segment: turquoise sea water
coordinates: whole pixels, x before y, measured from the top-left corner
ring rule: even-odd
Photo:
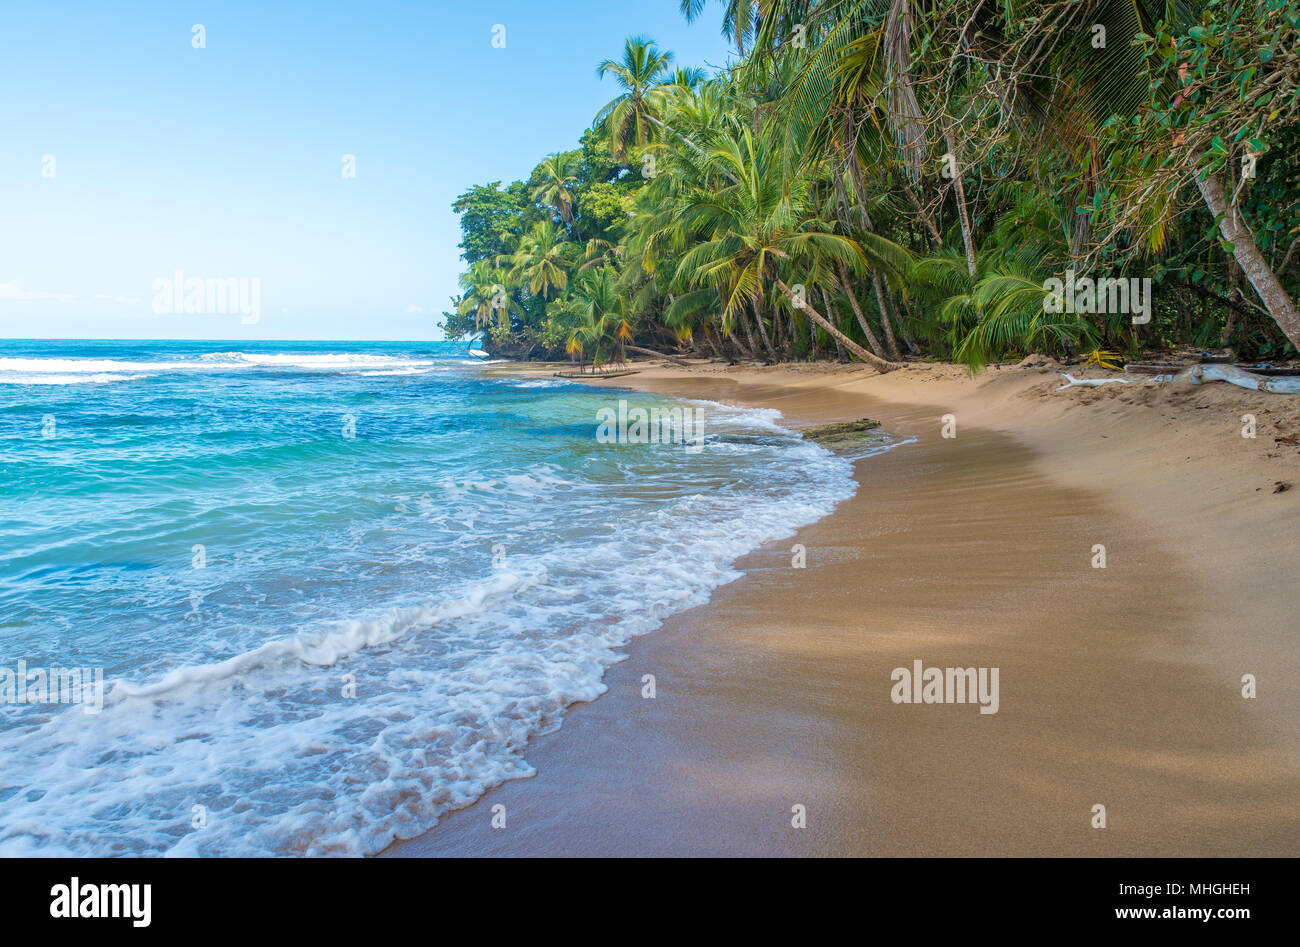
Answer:
[[[451,343],[0,342],[0,854],[368,854],[431,827],[443,812],[471,801],[502,780],[529,775],[525,742],[558,726],[567,705],[599,696],[603,673],[630,640],[734,578],[735,558],[823,516],[853,492],[850,464],[784,431],[774,413],[585,388],[559,380],[501,376]],[[623,398],[633,407],[678,405],[703,411],[704,446],[598,442],[596,413]],[[3,670],[15,681],[24,669],[103,669],[103,708],[18,699]]]

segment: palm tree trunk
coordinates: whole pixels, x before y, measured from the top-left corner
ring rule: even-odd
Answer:
[[[951,124],[945,126],[945,139],[955,166],[953,180],[969,275],[974,278],[976,274],[975,256],[964,188],[962,170],[953,136]]]
[[[1253,236],[1242,223],[1235,207],[1229,207],[1221,179],[1215,175],[1208,175],[1202,180],[1198,179],[1197,185],[1210,211],[1219,221],[1219,228],[1224,240],[1233,246],[1233,256],[1282,332],[1296,347],[1300,349],[1300,312],[1259,251]]]
[[[894,370],[904,366],[880,358],[850,339],[819,313],[805,300],[803,304],[803,311],[853,354],[882,373]],[[797,298],[785,283],[778,278],[775,282],[793,304]]]
[[[888,308],[885,303],[878,271],[872,268],[872,276],[873,286],[877,299],[890,357],[896,360],[900,358],[900,351],[892,329]],[[865,231],[874,233],[874,227],[867,209],[864,185],[860,178],[855,154],[849,158],[850,178],[854,185],[861,224]],[[858,301],[849,284],[844,265],[840,262],[841,283],[844,287],[860,324],[864,330],[873,350],[879,356],[883,358],[884,354],[862,314]],[[847,203],[844,199],[842,186],[837,175],[835,180],[847,214]]]
[[[757,295],[752,300],[753,314],[765,349],[773,362],[780,361],[770,340],[763,321],[760,310]]]
[[[842,362],[847,360],[844,350],[839,340],[833,336],[830,336],[835,348],[837,360]],[[833,311],[827,294],[824,288],[820,291],[823,298],[823,304],[828,314],[833,315]],[[809,319],[810,326],[814,332],[818,331],[816,323]]]
[[[865,336],[872,351],[880,358],[884,358],[885,354],[878,340],[870,326],[851,287],[846,265],[841,261],[837,261],[841,285],[848,297],[856,318]],[[878,284],[878,278],[873,274]]]
[[[721,351],[714,340],[709,327],[706,323],[701,326],[707,348],[708,347],[718,359],[724,359]]]
[[[746,357],[753,359],[757,357],[757,347],[752,332],[752,328],[749,323],[747,318],[747,314],[742,307],[739,316],[739,320],[744,330],[745,335],[748,341],[748,347],[741,344],[739,339],[732,334],[733,338],[745,353]]]
[[[791,361],[791,343],[789,327],[789,320],[783,318],[779,307],[773,307],[773,319],[774,333],[781,348],[784,361]]]
[[[886,339],[886,344],[891,357],[896,359],[900,357],[900,351],[894,332],[888,310],[881,302],[878,295],[878,304],[880,304],[882,325]],[[876,291],[879,292],[878,286]]]
[[[899,306],[893,291],[886,286],[885,294],[892,312],[897,316],[899,333],[900,333],[906,346],[913,355],[919,354],[920,350],[908,333],[903,316],[903,307]],[[909,318],[914,317],[909,303],[905,298],[904,302]]]
[[[650,349],[629,344],[622,346],[628,351],[653,357],[663,359],[681,367],[690,367],[689,363],[675,356]]]
[[[936,249],[941,249],[943,245],[942,235],[938,229],[933,217],[924,207],[911,187],[906,181],[902,181],[901,186],[917,214],[925,226]]]

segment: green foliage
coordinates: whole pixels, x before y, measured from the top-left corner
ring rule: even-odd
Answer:
[[[1224,244],[1198,187],[1198,175],[1219,174],[1264,259],[1292,299],[1300,285],[1300,129],[1297,122],[1299,0],[1098,0],[1094,3],[842,0],[724,0],[724,29],[742,57],[735,67],[713,75],[679,66],[649,39],[635,37],[596,70],[618,89],[572,149],[543,158],[524,183],[476,185],[458,198],[467,271],[447,331],[491,326],[503,345],[534,341],[549,355],[599,363],[620,357],[621,344],[690,345],[723,357],[835,357],[854,346],[871,347],[879,357],[937,354],[978,369],[992,361],[1037,351],[1111,367],[1120,353],[1177,343],[1211,346],[1226,338],[1246,355],[1283,355],[1289,343]],[[1128,313],[1052,312],[1044,304],[1045,280],[1078,275],[1151,280],[1152,320],[1135,326]],[[688,17],[700,14],[704,0],[682,0]]]
[[[603,182],[598,182],[590,185],[582,194],[576,229],[577,234],[588,239],[595,238],[610,239],[612,228],[622,223],[626,216],[626,211],[623,195],[614,184]]]

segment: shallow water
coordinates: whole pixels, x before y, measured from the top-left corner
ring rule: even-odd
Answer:
[[[854,491],[850,464],[784,431],[776,413],[584,387],[560,380],[490,375],[458,345],[440,343],[5,342],[0,351],[0,669],[103,668],[103,708],[20,700],[0,676],[0,854],[368,854],[421,831],[505,779],[531,775],[524,751],[529,737],[557,728],[568,705],[603,693],[602,675],[628,642],[733,578],[735,558],[823,516]],[[600,443],[597,416],[623,399],[629,407],[676,407],[702,411],[703,443]]]

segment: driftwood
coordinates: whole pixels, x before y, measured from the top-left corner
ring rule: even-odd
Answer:
[[[1163,383],[1187,381],[1194,385],[1222,381],[1248,389],[1283,394],[1300,394],[1300,376],[1266,376],[1253,373],[1229,364],[1210,363],[1193,365],[1175,375],[1164,374],[1142,379],[1105,378],[1101,379],[1077,379],[1067,373],[1061,373],[1067,381],[1054,391],[1075,386],[1098,386],[1110,383],[1133,383],[1150,382]]]
[[[1129,363],[1124,366],[1124,372],[1130,374],[1163,376],[1168,375],[1174,375],[1188,367],[1188,362],[1166,362],[1164,363]]]
[[[1179,379],[1185,378],[1193,384],[1200,384],[1216,381],[1222,381],[1248,389],[1284,394],[1300,394],[1300,376],[1262,376],[1227,364],[1206,364],[1195,366],[1180,374]]]
[[[1165,376],[1159,375],[1149,379],[1128,379],[1114,378],[1092,379],[1077,379],[1068,373],[1060,373],[1068,381],[1053,391],[1059,391],[1065,388],[1076,386],[1084,386],[1093,387],[1111,383],[1140,383],[1148,381],[1169,381],[1174,376]]]
[[[588,372],[553,372],[554,377],[580,379],[611,378],[624,376],[638,373],[638,370],[624,369],[623,370]]]
[[[625,344],[624,347],[627,351],[650,356],[663,359],[681,367],[691,367],[689,363],[678,357],[664,353],[641,347]]]

